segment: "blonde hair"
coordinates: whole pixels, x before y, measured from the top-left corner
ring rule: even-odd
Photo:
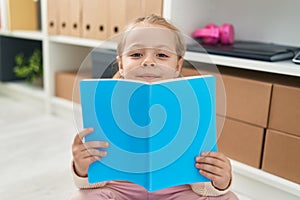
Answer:
[[[174,31],[176,39],[176,52],[179,57],[183,57],[185,53],[186,49],[186,47],[184,39],[182,35],[178,29],[164,18],[160,16],[153,14],[148,16],[137,18],[135,19],[124,28],[123,32],[125,33],[133,29],[138,25],[141,23],[152,25],[159,25],[171,30]],[[117,48],[117,52],[118,56],[121,56],[123,52],[124,48],[125,39],[126,39],[123,34],[121,41],[118,44]]]
[[[140,17],[135,19],[125,26],[123,30],[123,33],[127,32],[135,28],[135,27],[141,23],[152,25],[159,25],[171,30],[174,31],[176,40],[176,52],[180,59],[184,56],[186,50],[186,46],[185,41],[182,35],[178,29],[164,18],[160,16],[154,14],[143,17]],[[121,56],[124,50],[124,46],[126,37],[125,38],[123,34],[122,38],[118,44],[117,48],[117,52],[118,56]],[[123,78],[120,73],[119,71],[112,77],[116,79]]]

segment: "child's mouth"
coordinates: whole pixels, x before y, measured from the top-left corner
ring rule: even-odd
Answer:
[[[144,74],[136,76],[140,79],[142,79],[148,81],[152,81],[160,78],[160,76],[153,74]]]

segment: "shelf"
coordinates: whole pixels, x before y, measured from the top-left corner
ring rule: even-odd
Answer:
[[[40,41],[43,40],[44,36],[42,32],[40,31],[0,31],[0,35],[3,36],[19,38],[23,39],[40,40]]]
[[[5,93],[10,96],[17,97],[24,99],[35,99],[42,102],[46,99],[46,95],[44,90],[43,89],[36,86],[32,86],[27,84],[23,81],[15,81],[13,82],[0,82],[0,92]]]
[[[201,62],[212,64],[221,65],[229,67],[233,67],[238,68],[258,71],[287,75],[300,77],[300,65],[298,65],[294,63],[290,60],[281,61],[273,62],[262,61],[247,59],[237,58],[233,57],[216,55],[206,54],[195,52],[187,52],[185,56],[185,59],[192,61]]]
[[[262,61],[224,56],[200,53],[196,52],[192,52],[188,51],[185,55],[185,59],[192,61],[201,62],[225,66],[238,68],[259,71],[287,75],[300,77],[300,65],[298,65],[289,60],[273,62]],[[94,48],[99,47],[109,49],[116,49],[116,43],[97,40],[81,38],[65,36],[50,36],[50,41],[58,43],[74,45]]]
[[[56,36],[49,36],[49,41],[58,43],[74,45],[88,47],[95,47],[93,48],[99,47],[109,49],[116,49],[117,45],[116,43],[103,41],[99,40],[82,38],[76,37],[66,36],[62,36],[58,35]]]
[[[232,189],[240,192],[244,194],[252,199],[299,199],[300,195],[300,186],[296,183],[277,176],[264,171],[239,162],[231,159],[233,178],[233,182]]]

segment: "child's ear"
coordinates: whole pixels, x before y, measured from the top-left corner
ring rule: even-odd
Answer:
[[[183,65],[183,61],[184,61],[183,57],[180,57],[178,60],[176,72],[175,72],[177,77],[179,77],[181,73],[181,70]]]
[[[119,71],[119,72],[122,77],[124,73],[122,61],[122,58],[119,56],[116,57],[118,63]]]

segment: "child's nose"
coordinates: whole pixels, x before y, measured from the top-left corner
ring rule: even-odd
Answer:
[[[144,67],[149,66],[154,67],[156,65],[155,60],[153,57],[154,56],[149,55],[148,57],[147,55],[143,61],[142,66],[146,66]]]

